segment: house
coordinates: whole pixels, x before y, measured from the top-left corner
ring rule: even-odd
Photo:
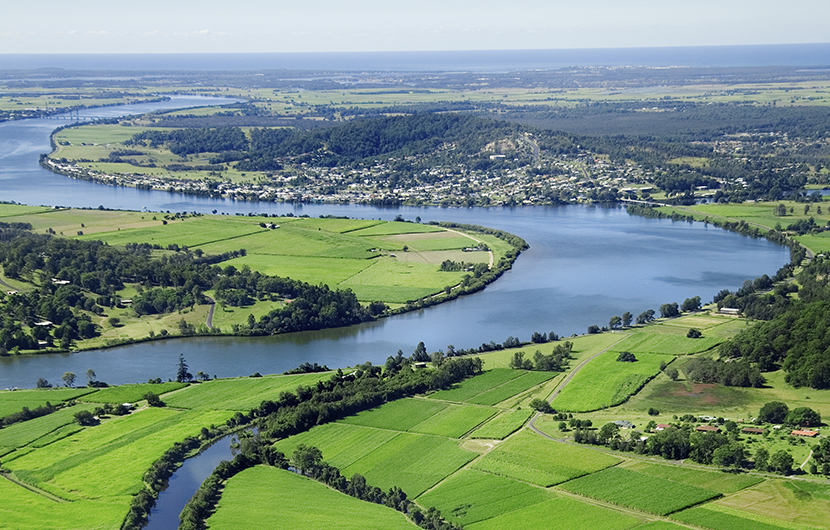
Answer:
[[[634,428],[634,424],[631,422],[627,420],[618,420],[613,423],[619,427],[625,429],[629,429]]]
[[[756,434],[763,435],[764,433],[764,429],[759,428],[747,427],[746,427],[741,430],[742,433],[747,434]]]
[[[695,431],[700,432],[707,432],[718,433],[722,430],[719,427],[710,425],[700,425],[695,428]]]
[[[740,313],[740,309],[723,307],[724,308],[722,308],[718,310],[718,314],[727,315],[738,316]]]
[[[42,327],[49,327],[53,326],[53,322],[47,320],[43,320],[45,321],[38,322],[34,324],[35,326]]]
[[[792,436],[814,437],[818,436],[819,433],[817,431],[807,430],[793,430],[791,433]]]
[[[657,424],[657,425],[654,430],[657,431],[661,431],[666,429],[670,427],[670,425],[666,424]]]

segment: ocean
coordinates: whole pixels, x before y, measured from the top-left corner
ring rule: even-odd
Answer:
[[[140,71],[154,70],[239,71],[263,70],[370,71],[404,72],[411,71],[469,71],[496,72],[526,70],[550,70],[568,67],[609,66],[684,67],[749,67],[780,66],[813,68],[830,67],[830,43],[812,44],[719,46],[579,49],[391,52],[272,53],[178,54],[0,54],[0,70],[44,69]]]

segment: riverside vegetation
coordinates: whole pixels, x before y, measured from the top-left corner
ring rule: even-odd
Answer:
[[[785,382],[783,370],[764,372],[766,383],[758,388],[696,382],[687,369],[697,360],[717,357],[718,348],[748,326],[745,320],[719,315],[712,308],[611,333],[586,334],[563,341],[521,342],[512,337],[489,350],[451,358],[420,346],[411,356],[391,355],[383,367],[366,364],[335,372],[212,380],[188,383],[187,365],[179,383],[0,392],[5,411],[48,401],[54,412],[0,428],[0,464],[7,479],[0,482],[8,501],[0,510],[4,524],[14,528],[110,528],[140,524],[160,487],[182,459],[221,435],[239,432],[238,457],[216,469],[182,514],[183,528],[255,528],[285,519],[301,525],[323,520],[348,529],[366,517],[379,517],[393,528],[413,524],[391,516],[399,508],[423,528],[496,528],[509,522],[523,528],[582,525],[600,528],[680,528],[679,523],[710,529],[763,528],[828,528],[827,520],[819,515],[830,502],[830,484],[822,475],[830,465],[821,417],[830,413],[828,390],[803,390]],[[516,369],[514,359],[553,355],[557,348],[566,360],[557,371],[543,371],[547,364]],[[607,362],[638,368],[648,382],[640,385],[606,367]],[[663,461],[660,455],[684,459],[667,448],[685,435],[690,452],[685,463]],[[821,432],[818,442],[789,435],[788,423]],[[258,502],[288,485],[298,489],[291,501]],[[86,427],[75,419],[84,410],[100,418]],[[723,448],[744,447],[741,460],[728,460]],[[693,432],[700,425],[718,426],[723,433]],[[690,326],[700,330],[705,340],[685,337]],[[634,355],[634,362],[616,362],[622,351]],[[114,411],[124,401],[137,405],[130,411]],[[587,360],[566,385],[563,376]],[[554,410],[534,414],[541,401]],[[331,489],[314,486],[309,477],[329,485]],[[425,368],[415,365],[422,358],[431,359]],[[324,503],[320,510],[296,509]],[[600,392],[582,393],[586,385]]]
[[[232,217],[96,210],[67,210],[0,205],[0,263],[5,289],[0,295],[4,323],[0,332],[0,354],[98,347],[154,338],[208,334],[262,335],[348,325],[434,304],[481,289],[508,269],[527,243],[512,234],[483,227],[450,223],[387,222],[351,219],[250,216]]]

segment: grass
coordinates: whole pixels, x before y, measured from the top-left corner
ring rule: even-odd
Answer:
[[[643,475],[630,470],[614,467],[567,482],[558,487],[571,492],[604,501],[661,515],[666,515],[717,497],[719,493],[713,491],[652,476]]]
[[[95,389],[81,388],[76,389],[25,390],[7,391],[0,391],[0,418],[19,412],[25,407],[32,409],[43,406],[48,402],[54,405],[95,392]]]
[[[666,355],[639,353],[636,362],[616,362],[619,353],[615,351],[610,351],[600,355],[582,368],[554,400],[552,404],[555,409],[577,412],[591,411],[620,404],[636,392],[652,377],[658,374],[660,362],[670,360]]]
[[[526,410],[517,410],[505,411],[496,416],[474,431],[470,436],[471,438],[494,439],[503,439],[522,427],[529,419],[533,414],[532,410],[524,409]]]
[[[624,530],[639,526],[641,522],[639,518],[602,507],[584,503],[574,499],[558,495],[549,500],[514,511],[464,527],[468,530],[502,530],[506,528],[513,530],[536,530],[542,527],[548,530],[565,530],[582,529],[603,530]]]
[[[451,405],[409,429],[412,432],[455,438],[460,438],[494,415],[496,411],[488,407],[464,406]]]
[[[81,401],[96,403],[133,403],[142,400],[144,395],[149,392],[160,395],[189,386],[185,383],[169,382],[158,384],[151,384],[147,383],[141,384],[122,385],[108,388],[101,389],[93,394],[83,397]]]
[[[276,400],[282,391],[295,392],[298,386],[306,386],[316,384],[318,380],[330,378],[330,373],[312,373],[308,374],[267,376],[258,378],[245,378],[219,379],[192,385],[187,388],[163,398],[164,402],[169,406],[187,409],[204,410],[221,410],[248,411],[256,407],[264,400]]]
[[[482,393],[468,400],[471,403],[483,405],[495,405],[516,395],[556,377],[557,373],[553,372],[525,372],[521,376],[492,389]]]
[[[680,355],[700,352],[708,350],[724,341],[718,337],[702,337],[697,339],[687,338],[685,334],[689,328],[684,326],[681,331],[683,336],[654,333],[659,330],[661,326],[654,326],[655,329],[650,328],[645,332],[632,333],[626,340],[615,347],[615,351],[629,351],[636,354],[641,353],[649,353],[671,355]]]
[[[782,528],[792,528],[789,526],[778,526],[770,523],[770,519],[759,520],[756,518],[750,518],[734,513],[729,513],[724,511],[712,509],[708,507],[696,507],[674,514],[672,517],[680,521],[715,530],[778,530]]]
[[[458,442],[444,437],[382,430],[366,427],[337,423],[320,426],[298,435],[276,443],[275,448],[290,456],[299,443],[318,447],[322,452],[324,460],[337,467],[348,477],[357,472],[366,477],[369,483],[385,489],[395,486],[401,487],[411,498],[418,495],[458,469],[474,458],[477,454],[460,448]]]
[[[22,422],[16,423],[0,430],[0,447],[15,448],[24,446],[34,442],[67,425],[74,424],[74,414],[81,410],[91,410],[95,407],[89,405],[78,405],[59,410],[50,414]]]
[[[340,421],[348,424],[401,431],[407,431],[447,408],[446,404],[432,402],[421,399],[406,398],[393,401],[373,409],[361,412],[354,416],[348,417]]]
[[[830,520],[827,516],[830,511],[830,486],[824,481],[819,483],[815,482],[770,479],[706,507],[728,513],[783,526],[790,523],[819,528],[830,528]]]
[[[528,431],[521,431],[472,465],[476,469],[540,485],[545,487],[560,483],[586,474],[595,472],[621,462],[618,458],[586,448],[552,441],[541,437]]]
[[[322,484],[291,472],[262,466],[257,466],[236,475],[229,480],[224,490],[216,511],[207,521],[212,530],[230,529],[237,530],[255,529],[336,528],[344,530],[382,530],[413,529],[418,528],[401,513],[381,505],[359,500],[331,489]]]
[[[94,427],[89,427],[73,435],[57,441],[42,449],[33,451],[16,458],[14,453],[4,460],[4,467],[11,470],[21,480],[62,498],[73,501],[114,497],[124,500],[122,517],[129,504],[129,496],[139,491],[144,473],[159,456],[174,443],[188,436],[197,435],[201,426],[225,421],[231,413],[193,413],[162,409],[147,409],[127,416],[114,418]]]
[[[626,469],[650,476],[658,477],[689,485],[695,486],[725,494],[733,493],[762,482],[764,478],[754,475],[716,471],[706,471],[671,465],[659,465],[640,462],[634,462],[629,465],[622,466]]]
[[[511,479],[474,470],[464,469],[443,481],[436,487],[419,497],[417,501],[420,505],[437,507],[447,519],[465,526],[474,523],[540,503],[550,499],[550,494],[542,489]]]
[[[431,399],[461,402],[466,402],[480,395],[521,376],[524,375],[524,372],[505,368],[496,368],[484,372],[473,378],[470,378],[455,385],[451,389],[438,391],[428,396]]]

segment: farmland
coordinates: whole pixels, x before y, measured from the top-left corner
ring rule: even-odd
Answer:
[[[578,494],[661,515],[665,515],[719,496],[717,492],[651,476],[641,475],[635,472],[619,468],[611,468],[562,484],[561,488]]]
[[[618,351],[610,351],[601,355],[589,363],[577,373],[570,383],[553,401],[553,407],[567,411],[584,412],[617,405],[625,401],[642,387],[645,382],[659,373],[660,362],[669,361],[673,358],[660,354],[637,353],[637,362],[618,362],[617,357],[627,341],[623,341],[614,348]]]
[[[331,218],[208,215],[152,212],[36,208],[5,204],[0,212],[5,223],[29,223],[35,233],[47,233],[87,242],[100,241],[113,247],[142,248],[141,252],[160,260],[185,260],[198,267],[201,260],[218,265],[212,270],[276,276],[344,292],[351,290],[357,301],[347,294],[352,305],[377,303],[365,319],[439,302],[496,279],[496,266],[505,267],[503,259],[508,252],[515,252],[512,245],[491,235],[444,229],[436,225],[411,222]],[[134,307],[132,301],[157,284],[124,277],[110,286],[81,285],[84,300],[75,313],[91,322],[95,331],[69,345],[56,339],[38,342],[42,348],[87,349],[189,333],[236,334],[242,329],[278,310],[290,312],[291,298],[280,292],[250,292],[242,299],[207,281],[199,287],[206,297],[174,311]],[[49,281],[36,271],[25,278],[2,277],[6,283],[21,292],[34,291]],[[463,252],[465,248],[478,246],[484,240],[489,248],[474,252]],[[168,296],[181,286],[158,285],[166,290]],[[441,265],[448,260],[457,264],[443,271]],[[100,299],[102,288],[115,298]],[[480,263],[488,266],[473,271],[473,265]]]
[[[274,528],[274,520],[283,528],[335,528],[347,530],[410,530],[417,528],[400,513],[380,505],[361,501],[330,489],[314,481],[287,471],[264,467],[256,467],[238,474],[229,481],[223,493],[217,513],[208,520],[211,529],[252,530]],[[314,510],[308,510],[313,504]]]

